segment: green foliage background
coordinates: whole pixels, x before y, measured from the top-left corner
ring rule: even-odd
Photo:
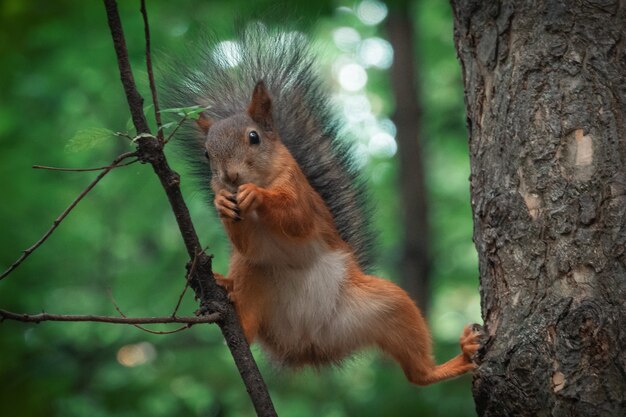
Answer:
[[[128,130],[128,115],[102,3],[73,1],[37,2],[5,0],[0,3],[0,177],[0,269],[4,269],[48,228],[53,220],[96,174],[40,171],[29,168],[34,164],[76,167],[105,166],[120,152],[133,149],[126,140],[114,137],[82,151],[68,149],[67,143],[79,129],[103,127],[116,131]],[[167,336],[150,335],[131,327],[99,324],[45,323],[39,325],[5,322],[0,325],[0,416],[246,416],[254,414],[231,358],[216,326],[197,326],[185,332]],[[150,168],[137,164],[114,171],[81,203],[45,245],[0,285],[0,308],[28,313],[116,314],[106,290],[110,290],[121,309],[129,316],[170,315],[183,287],[186,256],[167,200]],[[411,17],[416,21],[424,122],[423,130],[433,242],[433,309],[429,312],[439,362],[458,352],[458,336],[464,323],[479,320],[476,256],[471,240],[471,219],[467,178],[469,174],[460,69],[453,48],[451,11],[446,1],[426,0],[416,3]],[[375,352],[363,352],[338,369],[292,373],[269,364],[256,346],[254,350],[280,416],[475,416],[468,376],[423,389],[409,385],[398,367]],[[249,1],[210,2],[186,1],[148,3],[156,61],[178,50],[208,26],[228,38],[234,20],[251,14]],[[392,278],[399,241],[396,165],[394,158],[372,158],[367,166],[378,209],[377,226],[381,231],[380,274]],[[355,18],[336,12],[338,6],[354,7],[352,2],[317,3],[289,2],[286,8],[312,36],[328,47],[322,65],[329,66],[334,52],[330,32],[340,26],[352,26],[364,36],[384,36],[384,25],[366,27]],[[183,177],[183,190],[202,240],[215,256],[215,270],[226,272],[228,243],[205,197]],[[121,1],[120,7],[135,75],[147,99],[148,95],[143,58],[143,30],[138,1]],[[386,70],[369,70],[368,92],[384,98],[383,113],[390,114],[393,104]],[[149,348],[145,363],[133,367],[123,366],[116,357],[124,346]],[[180,313],[192,314],[197,305],[188,293]],[[277,10],[257,1],[255,10]],[[184,166],[172,156],[175,168],[184,173]]]

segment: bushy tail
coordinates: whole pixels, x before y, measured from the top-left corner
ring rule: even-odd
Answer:
[[[280,136],[315,190],[319,193],[331,211],[340,235],[353,249],[362,268],[368,270],[371,263],[371,249],[374,238],[370,228],[370,212],[364,185],[352,157],[351,146],[339,137],[340,124],[329,101],[329,95],[315,70],[316,60],[307,39],[302,33],[273,30],[257,22],[241,29],[233,41],[223,42],[211,37],[192,50],[186,66],[177,63],[167,70],[166,99],[168,107],[184,107],[198,104],[207,108],[206,112],[209,117],[220,120],[246,110],[255,82],[264,80],[272,98],[274,124]],[[202,176],[204,184],[208,186],[210,173],[201,144],[191,131],[174,140],[181,143],[184,155],[195,167],[196,173]]]

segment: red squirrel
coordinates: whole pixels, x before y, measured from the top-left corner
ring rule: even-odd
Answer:
[[[472,357],[479,347],[479,333],[468,326],[463,330],[460,341],[462,353],[441,365],[434,363],[429,329],[417,306],[401,288],[389,281],[364,272],[367,243],[361,189],[346,149],[337,139],[339,131],[325,92],[312,69],[313,57],[301,36],[273,33],[260,26],[242,32],[238,44],[241,61],[232,69],[214,53],[203,56],[206,60],[200,69],[186,74],[175,92],[184,104],[192,100],[206,108],[197,121],[199,136],[188,138],[193,144],[186,148],[193,160],[204,154],[209,164],[203,166],[214,195],[214,205],[232,244],[229,272],[226,276],[215,274],[219,283],[226,288],[239,316],[248,342],[259,341],[270,356],[289,366],[335,364],[356,350],[375,345],[398,362],[410,382],[425,386],[475,369]]]

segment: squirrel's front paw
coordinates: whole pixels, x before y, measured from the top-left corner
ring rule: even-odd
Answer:
[[[255,185],[251,183],[247,183],[239,186],[237,195],[236,199],[237,205],[241,211],[241,213],[247,213],[252,211],[259,207],[262,202],[263,197],[260,188]]]
[[[240,213],[240,209],[237,204],[237,200],[235,195],[225,190],[220,190],[217,194],[214,200],[214,204],[217,211],[222,218],[226,218],[231,219],[237,221],[241,220]]]

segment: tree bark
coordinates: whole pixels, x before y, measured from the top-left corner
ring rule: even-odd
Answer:
[[[415,33],[408,2],[402,1],[392,6],[386,27],[389,39],[394,49],[394,61],[391,71],[391,81],[395,102],[395,110],[392,118],[397,128],[397,134],[399,170],[399,182],[401,194],[403,223],[405,227],[402,242],[402,256],[400,260],[401,281],[405,289],[417,302],[425,315],[428,311],[430,296],[430,272],[429,235],[427,205],[427,196],[423,165],[423,154],[420,140],[421,120],[422,113],[418,98],[419,89],[416,74],[414,37]]]
[[[488,339],[481,353],[482,364],[475,374],[473,390],[479,416],[626,416],[626,34],[626,1],[596,0],[493,1],[453,0],[456,46],[463,70],[471,162],[471,189],[475,243],[479,257],[482,309]]]

